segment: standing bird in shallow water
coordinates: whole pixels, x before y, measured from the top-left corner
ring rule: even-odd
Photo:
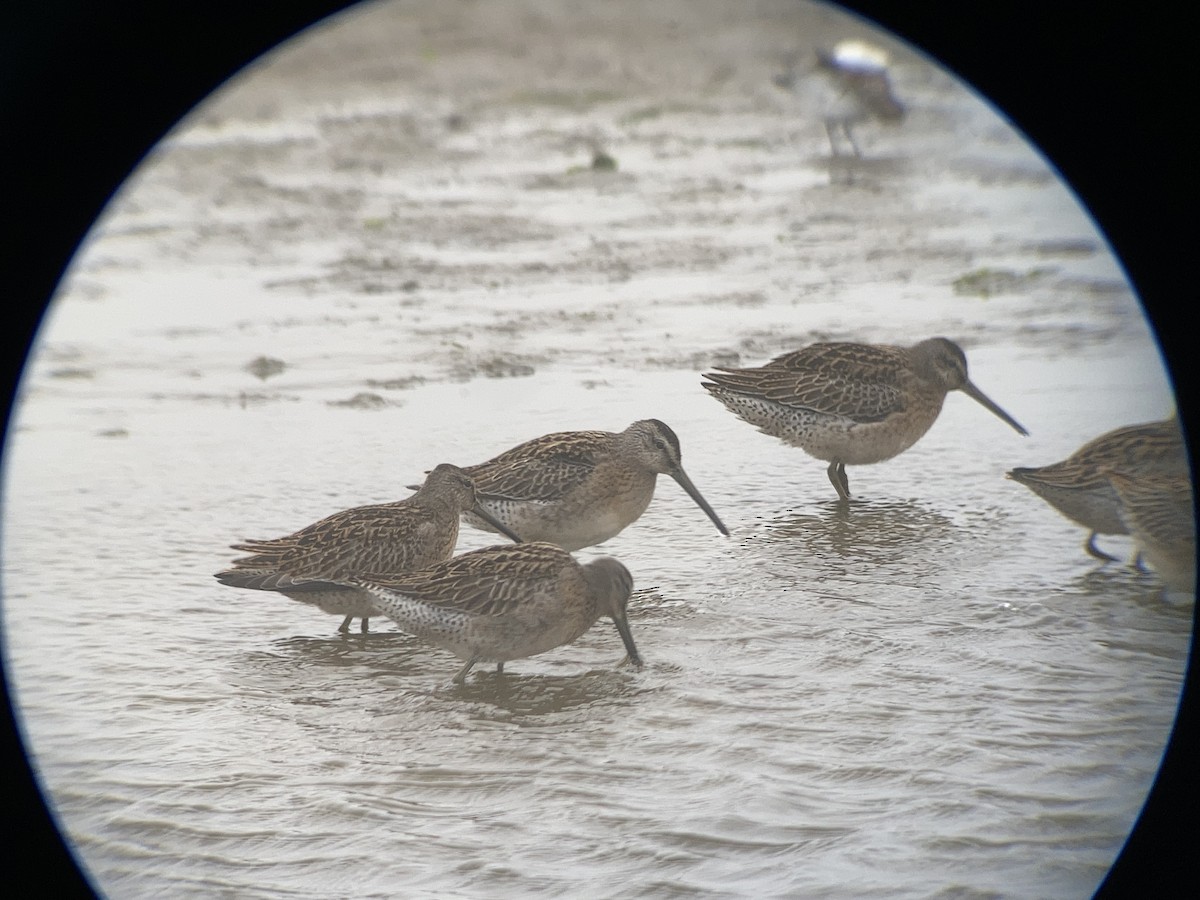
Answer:
[[[547,541],[572,552],[610,539],[640,517],[651,502],[659,473],[673,477],[724,535],[730,533],[682,469],[680,443],[673,430],[657,419],[636,421],[623,432],[578,431],[547,434],[518,445],[488,461],[464,469],[475,483],[478,500],[477,510],[465,513],[466,522],[476,527],[496,530],[478,516],[478,510],[485,510],[524,541]]]
[[[822,75],[833,92],[824,103],[823,119],[833,157],[842,156],[838,136],[839,131],[849,144],[856,159],[863,155],[852,133],[852,126],[872,120],[892,124],[902,121],[908,111],[894,93],[888,69],[888,56],[882,48],[856,39],[838,42],[831,50],[818,49],[816,70]],[[799,77],[794,65],[772,79],[778,87],[790,90],[797,90]]]
[[[632,638],[626,612],[634,581],[626,568],[615,559],[605,557],[580,565],[567,551],[546,542],[491,547],[465,553],[418,572],[383,576],[365,575],[349,578],[346,584],[370,593],[376,608],[397,623],[403,630],[453,653],[466,662],[452,680],[461,685],[474,664],[495,662],[500,673],[506,661],[529,657],[574,642],[602,616],[611,616],[633,666],[643,665]]]
[[[1139,551],[1163,581],[1168,591],[1195,594],[1197,577],[1195,509],[1190,474],[1185,469],[1132,472],[1110,469],[1105,471],[1120,500],[1122,518]]]
[[[855,156],[861,158],[862,153],[851,131],[851,126],[873,119],[887,123],[897,123],[905,117],[906,109],[894,94],[889,76],[887,54],[880,48],[862,41],[842,41],[830,51],[818,50],[818,67],[833,83],[839,94],[837,108],[827,111],[824,121],[833,155],[840,155],[834,132],[840,129],[850,144]]]
[[[375,613],[367,594],[342,582],[354,574],[403,572],[423,568],[449,557],[457,542],[461,513],[476,506],[475,489],[470,479],[460,468],[444,463],[434,468],[419,491],[402,501],[345,509],[282,538],[241,542],[231,547],[254,554],[235,560],[231,568],[214,575],[221,583],[236,587],[277,592],[289,598],[314,605],[331,614],[345,616],[338,631],[347,632],[353,617],[362,617],[361,631],[368,632],[368,618]],[[500,523],[493,522],[493,528],[514,540],[518,539]]]
[[[1068,518],[1090,530],[1084,545],[1085,552],[1098,559],[1112,562],[1115,558],[1095,547],[1097,535],[1129,535],[1118,492],[1105,473],[1107,469],[1118,469],[1135,478],[1158,470],[1187,472],[1187,455],[1177,415],[1161,421],[1118,428],[1089,441],[1064,460],[1041,467],[1018,467],[1008,472],[1007,477],[1024,485]]]
[[[759,368],[722,368],[704,375],[704,387],[736,415],[765,432],[828,462],[828,478],[842,500],[850,499],[845,466],[877,463],[892,458],[912,446],[934,424],[949,390],[963,391],[1023,435],[1026,430],[978,389],[969,379],[965,354],[955,343],[938,336],[909,347],[852,343],[819,343],[779,356]]]

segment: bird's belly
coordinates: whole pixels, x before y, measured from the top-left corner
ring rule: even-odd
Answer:
[[[327,613],[339,616],[370,617],[378,614],[371,602],[369,594],[354,590],[336,591],[283,592],[288,598],[315,606]]]
[[[813,455],[821,459],[840,462],[846,465],[872,464],[891,459],[909,448],[927,431],[932,422],[919,428],[907,427],[896,415],[877,423],[856,423],[842,431],[834,432],[831,440],[823,440],[819,434],[814,441],[825,455],[814,451]]]
[[[1018,481],[1026,486],[1067,518],[1100,534],[1129,534],[1128,530],[1120,515],[1120,501],[1116,493],[1107,483],[1083,488],[1070,488],[1016,477]]]
[[[451,650],[464,659],[473,657],[482,662],[502,662],[534,656],[574,642],[587,628],[587,624],[575,621],[572,617],[556,619],[552,621],[531,622],[524,616],[485,618],[474,622],[454,639],[462,645],[460,650]]]
[[[551,503],[528,501],[487,501],[486,510],[512,530],[525,542],[546,541],[569,551],[573,551],[601,543],[616,535],[633,522],[645,511],[653,494],[653,483],[649,489],[616,493],[600,500],[590,501],[582,497],[570,497]],[[468,512],[464,517],[473,527],[495,531]]]
[[[539,602],[531,602],[524,610],[500,615],[477,615],[423,602],[401,595],[377,599],[378,609],[405,631],[464,660],[474,659],[479,662],[500,662],[532,656],[574,641],[591,623],[565,609],[557,596],[547,596]]]
[[[732,411],[763,432],[800,448],[818,459],[850,465],[872,464],[892,458],[910,447],[929,429],[936,417],[936,410],[932,416],[898,413],[878,422],[860,422],[848,417],[788,406],[761,398],[745,395],[734,395],[720,397]]]

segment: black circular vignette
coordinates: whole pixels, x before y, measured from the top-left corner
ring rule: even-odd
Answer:
[[[1174,378],[1178,405],[1192,435],[1195,398],[1188,348],[1191,303],[1197,298],[1189,283],[1196,190],[1191,136],[1195,131],[1194,77],[1185,68],[1191,34],[1173,5],[964,4],[948,0],[915,4],[898,0],[850,0],[842,6],[880,24],[962,78],[1019,127],[1061,173],[1109,239],[1147,310]],[[239,68],[312,23],[354,4],[327,0],[297,0],[264,8],[225,0],[167,4],[138,0],[110,0],[102,5],[73,0],[6,3],[0,13],[0,112],[5,123],[4,162],[10,185],[3,218],[9,316],[5,373],[10,401],[40,317],[73,253],[113,192],[174,123]],[[1196,863],[1197,825],[1195,678],[1189,666],[1183,703],[1158,779],[1133,834],[1098,896],[1194,896],[1200,885],[1200,863]],[[60,839],[32,778],[10,710],[5,723],[5,762],[12,791],[5,822],[12,857],[46,896],[85,896],[91,891]]]

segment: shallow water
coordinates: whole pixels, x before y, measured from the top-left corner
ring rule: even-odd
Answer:
[[[59,820],[93,882],[109,896],[550,895],[1087,896],[1105,875],[1145,799],[1173,719],[1191,636],[1193,605],[1162,594],[1155,576],[1085,556],[1082,532],[1002,473],[1056,460],[1106,429],[1169,415],[1173,397],[1141,310],[1103,240],[1043,161],[984,104],[904,47],[892,47],[898,88],[913,110],[900,129],[861,129],[866,160],[831,161],[818,114],[819,88],[785,95],[769,80],[781,55],[863,32],[830,9],[783,3],[570,6],[517,1],[482,5],[381,4],[315,33],[205,106],[158,149],[95,229],[44,327],[5,454],[4,649],[28,744]],[[646,669],[616,668],[624,650],[607,621],[569,647],[450,685],[458,661],[374,619],[370,635],[337,635],[337,619],[282,599],[218,586],[230,541],[281,534],[343,507],[396,498],[436,462],[472,463],[548,430],[622,427],[653,415],[677,430],[689,475],[733,532],[725,539],[669,478],[642,519],[592,554],[621,558],[637,579],[630,619]],[[698,387],[710,365],[751,364],[818,338],[909,343],[935,333],[962,341],[977,384],[1032,432],[1024,439],[961,394],[952,394],[931,433],[895,461],[848,470],[855,504],[839,508],[820,462],[752,430]],[[595,146],[617,158],[615,173],[590,169]],[[464,528],[460,551],[493,542]],[[262,356],[284,362],[275,375],[251,365]],[[1127,558],[1129,541],[1108,537],[1102,546]]]

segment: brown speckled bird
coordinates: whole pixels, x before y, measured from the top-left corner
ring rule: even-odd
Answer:
[[[758,368],[722,368],[704,375],[704,387],[736,415],[765,432],[830,463],[826,472],[841,500],[850,498],[845,466],[877,463],[892,458],[912,446],[935,423],[948,391],[961,390],[1025,436],[1026,430],[978,389],[969,379],[965,354],[955,343],[938,336],[909,347],[841,342],[815,344],[780,356]]]
[[[1186,469],[1128,472],[1112,469],[1104,471],[1120,500],[1122,518],[1139,551],[1171,592],[1195,593],[1197,577],[1195,510],[1190,476]]]
[[[547,434],[518,445],[485,462],[464,468],[476,485],[479,506],[463,515],[469,524],[492,531],[495,527],[482,521],[477,512],[482,508],[524,541],[546,541],[570,551],[606,542],[640,517],[651,502],[659,473],[671,476],[704,511],[723,535],[730,533],[682,468],[680,443],[674,431],[657,419],[636,421],[623,432],[577,431]]]
[[[453,653],[466,662],[452,680],[460,685],[476,663],[495,662],[500,673],[506,661],[533,656],[575,641],[605,614],[613,620],[633,666],[642,664],[628,625],[626,610],[634,579],[621,563],[607,556],[581,565],[562,548],[544,542],[490,547],[463,554],[420,571],[383,577],[363,576],[350,578],[347,584],[370,593],[375,607],[407,632]]]
[[[1158,470],[1187,472],[1187,455],[1177,415],[1165,420],[1123,427],[1105,433],[1085,444],[1064,460],[1041,467],[1021,467],[1010,470],[1007,477],[1027,487],[1066,517],[1089,530],[1089,535],[1084,544],[1085,552],[1096,558],[1109,561],[1115,558],[1097,548],[1095,540],[1098,535],[1124,535],[1130,532],[1122,516],[1120,497],[1105,472],[1114,468],[1133,478]]]
[[[443,463],[434,469],[418,492],[400,501],[352,508],[335,513],[287,536],[265,540],[250,540],[231,546],[254,555],[235,560],[231,568],[214,575],[221,583],[236,587],[276,592],[344,618],[339,630],[346,633],[353,618],[362,617],[361,630],[367,632],[369,616],[375,614],[368,594],[343,583],[350,576],[364,574],[391,574],[423,568],[448,558],[456,545],[461,513],[476,506],[476,494],[471,479],[458,467]],[[493,528],[511,538],[518,539],[500,523],[493,522]]]

